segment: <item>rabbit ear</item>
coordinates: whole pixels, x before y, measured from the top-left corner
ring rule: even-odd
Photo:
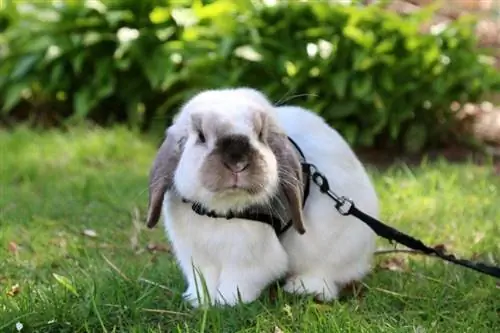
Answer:
[[[165,192],[172,188],[174,181],[173,181],[175,172],[182,153],[185,138],[176,134],[172,125],[167,129],[165,139],[160,147],[158,151],[150,172],[149,187],[149,198],[147,218],[146,224],[149,228],[153,228],[157,224],[161,214],[162,206]]]
[[[304,234],[305,232],[302,204],[303,200],[303,177],[301,164],[297,156],[293,147],[285,134],[275,129],[270,128],[267,134],[267,140],[270,147],[276,157],[279,169],[280,185],[286,197],[288,206],[291,212],[292,222],[293,226],[299,234]]]

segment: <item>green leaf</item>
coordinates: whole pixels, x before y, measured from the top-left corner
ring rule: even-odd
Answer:
[[[371,134],[375,135],[379,134],[385,130],[386,128],[389,116],[390,110],[388,110],[383,100],[378,93],[374,93],[374,101],[375,108],[372,112],[376,115],[376,120],[371,126]]]
[[[421,43],[422,42],[420,38],[416,37],[411,37],[405,40],[405,45],[406,49],[410,52],[415,52],[418,47],[420,47]]]
[[[108,76],[107,78],[100,82],[102,83],[97,87],[96,96],[98,100],[102,100],[110,95],[114,92],[116,80],[113,76]]]
[[[161,29],[157,29],[155,34],[160,41],[166,41],[170,39],[176,32],[176,31],[175,27],[171,26],[172,27],[168,27]]]
[[[110,25],[112,27],[117,27],[122,22],[133,22],[134,20],[134,14],[129,10],[114,10],[106,12],[105,16],[107,21]]]
[[[128,123],[133,126],[137,125],[138,124],[140,120],[140,116],[139,107],[140,104],[137,98],[133,98],[129,100],[128,99],[126,110],[128,118]]]
[[[342,70],[332,75],[331,82],[334,92],[340,99],[343,99],[346,95],[346,91],[350,74],[348,70]]]
[[[329,111],[329,115],[334,119],[340,119],[356,113],[357,110],[358,112],[357,103],[352,101],[347,101],[349,102],[340,102],[335,104],[331,111]]]
[[[153,53],[148,56],[148,59],[144,59],[141,65],[147,78],[148,78],[150,84],[153,89],[160,87],[162,83],[165,78],[165,76],[169,74],[168,67],[171,66],[171,62],[168,58],[168,56],[161,48],[157,48]]]
[[[115,68],[121,71],[125,71],[129,69],[132,63],[132,59],[129,57],[122,57],[124,58],[116,59],[114,64]]]
[[[359,131],[357,124],[348,124],[342,127],[342,131],[343,135],[350,144],[353,145],[355,144],[358,137]]]
[[[57,87],[61,86],[63,78],[65,73],[64,72],[65,67],[63,62],[59,62],[52,66],[50,73],[50,81],[46,87],[50,90],[57,90]]]
[[[110,95],[114,90],[116,81],[113,69],[113,64],[111,59],[107,58],[103,58],[96,64],[96,74],[92,82],[92,86],[95,92],[96,100],[98,101]]]
[[[347,26],[343,28],[343,35],[365,48],[371,48],[373,45],[375,41],[375,37],[372,31],[364,31],[353,25],[347,25]]]
[[[375,61],[375,59],[368,54],[364,52],[356,52],[354,58],[354,64],[353,66],[355,71],[365,71],[369,69],[374,65]]]
[[[404,148],[406,152],[412,153],[416,153],[422,150],[427,142],[427,129],[424,125],[417,123],[413,123],[404,134]]]
[[[165,22],[169,20],[170,18],[170,9],[166,7],[155,7],[153,11],[150,13],[149,17],[152,23],[157,24]]]
[[[424,54],[424,63],[426,67],[431,65],[431,64],[436,62],[439,61],[440,53],[439,47],[435,46],[427,50]]]
[[[379,93],[375,92],[374,94],[373,103],[377,111],[378,110],[385,110],[386,108],[386,106],[383,99]]]
[[[361,146],[368,147],[372,146],[375,138],[373,134],[369,131],[361,131],[359,137],[358,135],[357,141]]]
[[[53,274],[53,275],[57,282],[59,283],[77,297],[79,297],[79,295],[75,287],[67,277],[54,273]]]
[[[10,79],[15,80],[16,80],[24,76],[34,68],[37,62],[40,58],[40,55],[36,54],[27,54],[29,55],[22,56],[19,60],[14,68],[14,69],[10,76]]]
[[[389,131],[390,137],[392,140],[396,140],[398,138],[400,131],[400,123],[393,118],[390,118],[389,121]]]
[[[358,79],[352,81],[352,89],[354,97],[364,100],[369,100],[372,96],[372,76],[370,75],[363,75],[363,76],[358,78]]]
[[[86,52],[83,50],[81,50],[81,51],[77,53],[75,57],[73,58],[71,62],[74,70],[76,74],[80,74],[82,72],[83,66],[86,56]]]
[[[374,52],[379,55],[382,54],[391,52],[393,50],[395,42],[395,38],[392,38],[388,39],[383,39],[375,48]]]
[[[31,85],[25,81],[21,81],[8,85],[7,84],[6,92],[4,95],[4,101],[2,109],[3,113],[8,113],[12,108],[16,106],[21,99],[23,90],[29,87]]]
[[[363,37],[363,31],[353,25],[347,25],[343,30],[343,34],[350,39],[362,45]]]
[[[80,120],[85,118],[96,103],[93,99],[93,95],[90,87],[85,85],[79,89],[75,94],[73,104],[74,109],[75,113],[74,112],[73,118]]]
[[[392,92],[394,89],[395,88],[394,79],[389,71],[383,71],[379,77],[380,79],[381,86],[388,92]]]
[[[194,7],[196,15],[201,19],[206,18],[222,18],[229,13],[237,8],[237,6],[233,0],[219,0],[212,3],[204,5],[198,8]]]

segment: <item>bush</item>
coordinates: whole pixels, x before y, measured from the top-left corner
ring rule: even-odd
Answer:
[[[25,5],[27,12],[16,25],[6,31],[7,46],[8,50],[0,66],[0,72],[6,80],[0,84],[3,100],[3,112],[13,112],[14,108],[31,109],[26,113],[39,113],[48,110],[50,115],[72,122],[90,119],[101,124],[116,122],[140,123],[144,118],[152,118],[155,109],[165,102],[165,95],[159,96],[159,91],[168,94],[176,89],[176,85],[182,76],[182,69],[170,57],[179,45],[178,27],[171,18],[161,24],[154,24],[150,18],[161,1],[151,0],[143,1],[124,0],[110,2],[105,5],[96,0],[85,3],[68,2],[59,7],[39,3]]]
[[[450,110],[451,103],[476,101],[485,92],[499,87],[498,73],[482,62],[475,45],[472,20],[463,18],[431,34],[422,34],[419,29],[430,18],[432,8],[404,17],[385,10],[383,6],[332,5],[325,2],[292,2],[267,7],[263,2],[220,0],[207,2],[193,1],[179,2],[122,0],[103,3],[95,2],[93,8],[80,4],[37,9],[37,15],[24,15],[7,29],[5,35],[8,51],[0,63],[0,74],[6,78],[0,84],[0,97],[3,101],[3,112],[36,114],[44,110],[70,122],[90,119],[99,123],[126,122],[147,131],[153,124],[162,129],[182,102],[197,90],[225,86],[247,85],[261,89],[277,103],[289,101],[312,109],[320,114],[356,146],[397,146],[407,150],[419,150],[430,143],[448,140],[454,129],[453,115]]]

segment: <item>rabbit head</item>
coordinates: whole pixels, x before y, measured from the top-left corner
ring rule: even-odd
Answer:
[[[239,212],[255,205],[268,205],[275,194],[281,189],[285,194],[292,217],[293,226],[300,233],[304,233],[302,210],[302,169],[295,151],[285,134],[276,123],[273,117],[273,107],[263,94],[250,88],[236,88],[204,91],[196,95],[185,104],[166,132],[166,137],[158,152],[150,172],[149,201],[147,224],[150,228],[156,225],[160,216],[165,191],[173,191],[181,197],[201,204],[218,213]]]

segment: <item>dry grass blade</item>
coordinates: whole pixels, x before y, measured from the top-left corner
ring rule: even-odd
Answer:
[[[130,282],[131,280],[115,265],[103,254],[101,254],[101,255],[108,265],[121,276],[125,280]]]
[[[418,254],[423,255],[424,255],[424,253],[420,251],[408,249],[382,249],[374,252],[374,255],[381,255],[397,253]]]
[[[133,226],[132,233],[130,237],[130,242],[132,250],[137,251],[139,251],[140,246],[139,245],[139,236],[142,230],[142,225],[140,222],[140,212],[138,208],[134,206],[134,210],[132,218],[132,222]]]
[[[274,331],[274,333],[284,333],[282,329],[281,329],[277,326],[275,326]]]
[[[139,310],[146,312],[158,313],[167,314],[177,315],[186,316],[190,316],[189,314],[175,311],[159,309],[143,308],[142,308]]]
[[[172,290],[165,286],[160,284],[153,281],[148,280],[143,278],[139,278],[139,281],[152,285],[153,285],[167,291],[171,294],[175,294],[174,293]]]
[[[429,298],[416,296],[412,295],[404,294],[389,290],[382,288],[375,287],[371,287],[370,289],[394,296],[402,298],[416,299],[423,300],[429,300]]]
[[[409,269],[406,262],[403,258],[394,257],[391,257],[387,259],[382,261],[378,266],[379,268],[394,271],[407,272]]]
[[[20,288],[19,284],[15,284],[6,292],[7,296],[13,297],[20,293]]]
[[[139,308],[140,311],[147,312],[156,313],[167,314],[185,316],[191,316],[187,313],[186,313],[175,311],[159,309],[145,308]],[[123,307],[124,306],[112,304],[104,304],[105,306],[122,309]]]

